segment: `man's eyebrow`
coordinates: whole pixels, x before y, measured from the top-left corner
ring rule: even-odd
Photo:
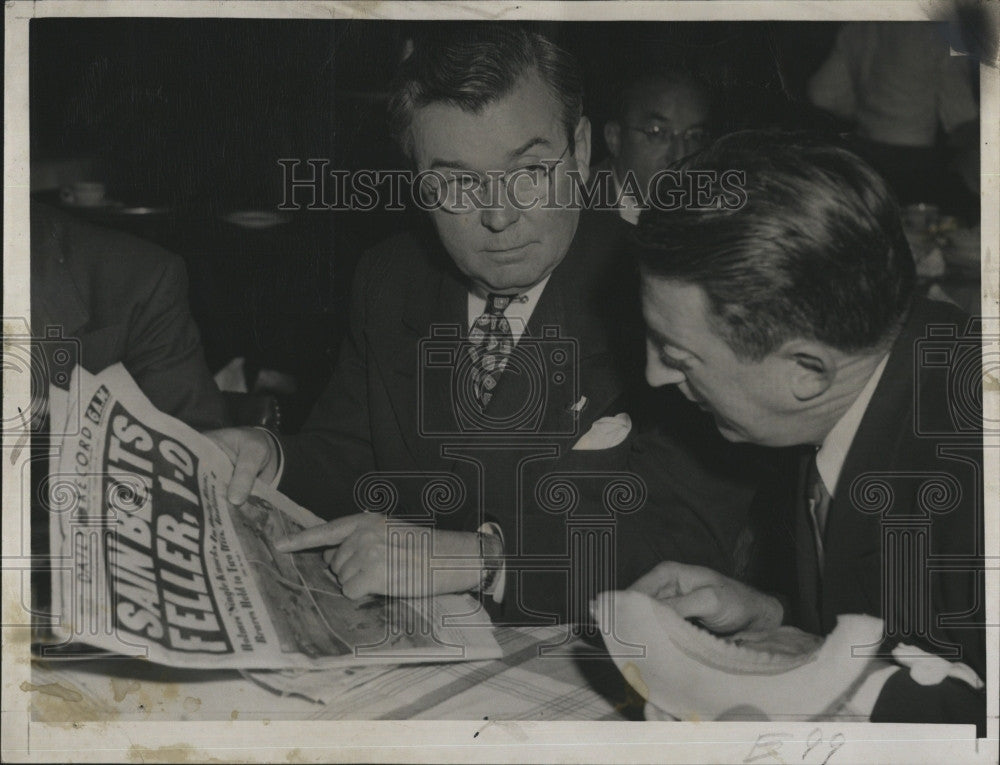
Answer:
[[[523,155],[536,146],[543,145],[550,147],[552,146],[551,142],[547,139],[543,137],[534,137],[523,144],[519,147],[508,153],[508,158],[516,158]]]
[[[460,160],[435,158],[430,164],[430,169],[444,168],[464,170],[475,173],[479,172],[477,169]],[[530,139],[523,144],[508,153],[508,158],[516,158],[523,155],[536,146],[543,145],[549,147],[553,146],[548,139],[539,136]]]
[[[642,118],[645,120],[656,120],[662,122],[670,123],[672,119],[658,112],[651,110],[647,110]]]
[[[436,158],[430,163],[430,169],[445,168],[465,170],[474,173],[479,173],[476,169],[469,165],[459,160],[444,159]]]
[[[697,357],[694,353],[680,345],[651,327],[647,327],[647,334],[650,338],[659,347],[668,346],[690,356]]]

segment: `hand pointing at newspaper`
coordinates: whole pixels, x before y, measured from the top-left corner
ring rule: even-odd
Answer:
[[[303,530],[276,543],[279,552],[292,552],[321,547],[336,548],[327,550],[324,557],[339,581],[345,596],[354,599],[373,594],[401,597],[416,597],[472,590],[480,581],[478,537],[475,533],[438,530],[398,522],[389,523],[383,515],[376,513],[360,513],[339,518],[322,525]]]

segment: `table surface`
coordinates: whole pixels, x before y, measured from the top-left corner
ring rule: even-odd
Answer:
[[[253,672],[181,670],[130,659],[34,659],[31,682],[21,687],[31,695],[31,719],[41,722],[126,721],[186,721],[363,719],[512,720],[616,720],[641,719],[642,702],[627,685],[606,652],[580,639],[568,640],[566,626],[549,627],[495,627],[494,633],[503,650],[502,660],[347,668],[317,671]]]

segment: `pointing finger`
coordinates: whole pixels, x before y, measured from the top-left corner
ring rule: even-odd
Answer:
[[[339,518],[322,525],[303,530],[276,542],[274,547],[281,552],[293,552],[318,547],[331,547],[340,544],[353,532],[361,516],[360,514]]]

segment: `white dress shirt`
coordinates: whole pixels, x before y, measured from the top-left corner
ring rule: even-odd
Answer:
[[[824,440],[816,455],[817,470],[829,494],[833,497],[846,457],[855,437],[862,419],[884,371],[888,357],[888,353],[879,363],[856,399],[842,416]]]
[[[504,316],[508,319],[515,346],[522,335],[544,289],[550,278],[551,274],[512,301],[504,312]],[[468,327],[471,329],[476,319],[484,313],[486,308],[486,294],[482,294],[477,290],[470,290],[468,294]]]
[[[645,208],[640,201],[630,191],[622,196],[618,208],[618,213],[622,219],[632,225],[638,225],[639,216]],[[616,201],[622,193],[622,184],[618,178],[617,171],[613,169],[612,174],[615,196]]]

